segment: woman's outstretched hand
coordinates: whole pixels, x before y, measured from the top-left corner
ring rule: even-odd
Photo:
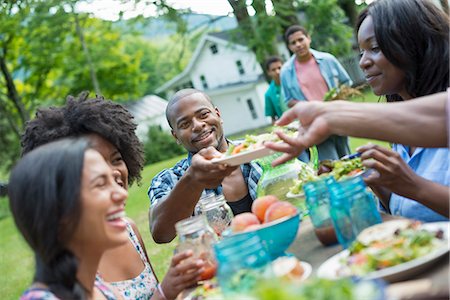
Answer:
[[[270,142],[264,143],[266,147],[275,151],[286,153],[274,161],[271,165],[275,166],[299,156],[304,150],[325,140],[331,133],[328,123],[324,116],[324,103],[318,102],[311,102],[301,101],[294,106],[294,107],[283,114],[276,124],[281,126],[289,124],[298,119],[300,122],[297,137],[290,137],[282,132],[276,132],[276,133],[284,143],[278,143]]]

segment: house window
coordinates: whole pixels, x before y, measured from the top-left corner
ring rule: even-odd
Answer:
[[[237,62],[236,60],[236,65],[238,69],[240,75],[246,74],[245,73],[245,71],[240,60],[238,60]]]
[[[208,89],[208,85],[206,81],[206,79],[204,75],[201,75],[200,78],[202,85],[204,89]]]
[[[193,88],[193,86],[192,81],[190,81],[188,82],[184,84],[183,83],[183,87],[184,89],[189,88]]]
[[[247,104],[253,119],[257,119],[258,118],[255,108],[253,104],[252,99],[247,99]]]
[[[214,44],[210,46],[210,51],[211,49],[212,54],[216,54],[218,53],[218,49],[216,44]]]

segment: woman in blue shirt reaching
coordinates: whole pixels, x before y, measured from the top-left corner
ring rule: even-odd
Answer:
[[[400,0],[396,1],[380,0],[375,2],[360,14],[357,24],[358,41],[361,52],[360,66],[375,94],[386,96],[388,102],[402,101],[447,90],[449,82],[449,18],[430,1],[414,0]],[[448,220],[449,208],[448,204],[436,199],[448,199],[450,179],[450,151],[446,148],[422,148],[393,143],[391,150],[373,144],[359,148],[365,165],[378,171],[378,176],[371,176],[366,181],[378,196],[385,208],[393,214],[428,222]]]
[[[429,0],[379,0],[374,2],[361,12],[357,23],[358,41],[361,52],[360,66],[375,94],[386,96],[388,102],[404,101],[446,91],[449,84],[449,17]],[[377,195],[385,209],[390,213],[426,222],[449,221],[450,152],[449,148],[422,148],[393,143],[392,150],[375,145],[369,145],[358,148],[364,165],[377,171],[364,180]],[[287,143],[283,146],[266,145],[272,149],[290,153],[295,148],[302,145],[299,138],[291,139],[280,134],[281,138]],[[379,118],[379,127],[383,127],[383,119]],[[283,125],[287,121],[282,117],[279,123]],[[308,119],[302,120],[302,124],[308,124]],[[400,128],[408,125],[397,123]],[[419,118],[418,123],[427,121]]]

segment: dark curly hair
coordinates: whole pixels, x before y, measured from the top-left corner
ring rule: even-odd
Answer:
[[[394,65],[404,71],[406,80],[406,91],[413,97],[418,97],[444,91],[449,87],[449,17],[432,2],[425,0],[379,0],[373,2],[364,10],[360,14],[357,21],[356,29],[357,33],[363,21],[370,15],[373,21],[376,40],[384,56]],[[404,100],[397,94],[392,95],[386,95],[388,102]]]
[[[75,137],[92,133],[96,133],[110,142],[116,147],[121,154],[128,168],[130,184],[141,179],[140,173],[143,168],[144,162],[143,147],[135,133],[136,125],[133,121],[133,117],[129,111],[121,105],[98,96],[95,98],[88,98],[89,92],[83,92],[76,98],[68,95],[66,105],[62,107],[58,107],[42,108],[37,111],[35,119],[27,122],[24,134],[21,139],[22,151],[22,155],[43,144],[66,137]]]

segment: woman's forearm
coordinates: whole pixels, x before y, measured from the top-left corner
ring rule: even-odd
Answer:
[[[447,125],[446,112],[447,92],[443,92],[411,100],[394,103],[355,103],[343,101],[335,101],[325,106],[323,117],[327,120],[330,130],[335,134],[369,138],[410,145],[429,147],[447,147]]]

